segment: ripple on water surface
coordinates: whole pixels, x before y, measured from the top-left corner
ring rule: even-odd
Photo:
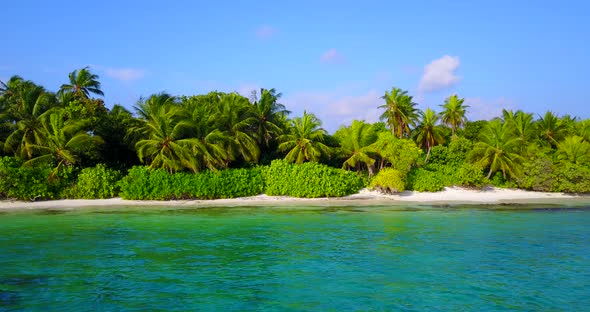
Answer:
[[[60,213],[21,212],[0,214],[0,311],[97,311],[274,310],[278,311],[323,310],[349,311],[358,310],[474,310],[581,311],[590,306],[590,210],[582,208],[572,210],[543,207],[539,210],[512,210],[465,209],[461,207],[420,207],[264,208],[220,208],[187,210],[161,209],[109,211],[71,211]]]

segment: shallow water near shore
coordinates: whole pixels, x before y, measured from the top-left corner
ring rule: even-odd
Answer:
[[[392,310],[405,311],[441,310],[534,311],[582,311],[590,305],[590,208],[583,206],[569,208],[554,205],[518,206],[498,205],[490,207],[413,205],[401,207],[311,207],[285,208],[261,207],[178,209],[167,207],[145,209],[137,208],[13,211],[0,214],[0,311],[174,311],[207,310],[242,311],[246,310],[285,311],[315,310],[322,311]]]

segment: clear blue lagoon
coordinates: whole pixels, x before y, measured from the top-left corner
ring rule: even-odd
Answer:
[[[322,207],[274,208],[270,207],[183,209],[162,208],[59,211],[52,210],[5,212],[0,215],[0,311],[340,311],[586,311],[590,305],[590,209],[581,207],[573,209],[538,209],[516,210],[504,205],[498,209],[467,207],[422,207]]]

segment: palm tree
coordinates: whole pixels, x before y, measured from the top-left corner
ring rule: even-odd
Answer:
[[[102,142],[101,138],[96,136],[92,137],[87,132],[83,131],[84,121],[70,119],[64,122],[64,115],[65,111],[61,108],[50,113],[47,118],[43,118],[41,123],[44,131],[44,137],[42,142],[34,143],[28,145],[36,152],[34,157],[24,163],[24,165],[33,166],[39,163],[54,163],[56,166],[50,178],[54,177],[59,169],[63,166],[70,166],[75,164],[78,160],[77,152],[87,148],[93,144],[98,144]]]
[[[380,119],[387,122],[393,134],[401,138],[405,134],[410,132],[409,125],[415,125],[415,121],[418,115],[417,114],[416,103],[413,102],[411,96],[407,95],[407,91],[404,91],[398,88],[393,87],[390,92],[386,91],[384,96],[382,97],[386,103],[378,107],[385,109]]]
[[[40,145],[45,139],[45,133],[43,127],[42,119],[49,114],[52,108],[58,106],[53,94],[46,92],[44,88],[31,84],[19,86],[16,93],[12,97],[13,102],[8,112],[8,117],[12,122],[13,132],[5,139],[4,148],[7,152],[11,152],[23,159],[32,159],[34,151],[31,146],[36,145]]]
[[[188,117],[183,120],[185,127],[185,137],[194,139],[191,147],[197,170],[208,168],[215,171],[226,166],[229,158],[227,151],[224,144],[232,139],[223,134],[220,130],[216,128],[216,122],[210,105],[195,105],[185,104],[183,107],[187,112]]]
[[[521,139],[521,149],[522,151],[526,150],[530,143],[532,143],[533,138],[535,135],[535,126],[533,120],[533,115],[529,113],[526,113],[520,110],[514,112],[511,110],[507,110],[503,109],[502,113],[503,115],[502,119],[512,130],[515,136]]]
[[[140,132],[144,134],[145,138],[137,142],[135,146],[140,161],[150,163],[150,168],[162,168],[171,173],[187,168],[195,172],[198,170],[194,158],[192,150],[195,140],[190,138],[183,138],[183,134],[185,130],[185,124],[181,122],[183,117],[183,112],[179,107],[167,105],[162,106],[155,110],[150,111],[148,118]]]
[[[13,75],[5,84],[3,81],[0,81],[0,99],[2,99],[1,103],[10,101],[10,99],[18,93],[20,88],[27,84],[33,84],[29,81],[26,81],[21,77],[17,75]]]
[[[102,96],[105,94],[101,90],[101,85],[98,80],[99,76],[95,74],[91,73],[89,67],[86,67],[79,70],[75,70],[68,75],[69,79],[69,84],[62,84],[59,93],[72,93],[77,96],[85,98],[89,98],[90,93]]]
[[[254,102],[254,106],[253,111],[256,119],[254,126],[258,143],[261,147],[263,144],[268,148],[270,141],[281,135],[283,131],[281,122],[284,117],[290,113],[283,104],[277,103],[282,94],[280,93],[277,94],[275,89],[268,89],[260,88],[260,99],[256,99]]]
[[[145,120],[149,120],[150,116],[151,116],[157,112],[159,112],[160,108],[164,106],[175,105],[177,98],[165,92],[160,92],[162,93],[153,94],[147,98],[140,98],[138,102],[133,107],[139,117]]]
[[[330,148],[323,143],[325,137],[328,133],[321,126],[321,122],[316,116],[311,113],[304,111],[303,116],[294,118],[290,122],[290,127],[289,132],[280,136],[279,139],[280,143],[278,149],[283,152],[288,151],[285,157],[287,161],[300,164],[307,161],[312,161],[316,162],[323,153],[325,155],[330,153]]]
[[[475,144],[471,156],[472,160],[484,167],[490,166],[487,177],[490,178],[494,172],[501,170],[505,179],[507,175],[514,176],[519,172],[519,167],[523,160],[519,153],[520,147],[522,140],[518,137],[514,136],[512,130],[509,125],[498,120],[493,120],[487,124],[486,128],[482,132],[480,136],[480,141]]]
[[[553,113],[549,111],[547,111],[544,116],[539,118],[539,119],[536,123],[537,132],[541,140],[550,144],[551,146],[556,147],[559,141],[563,139],[568,131],[567,127],[567,123],[562,121],[560,118]]]
[[[444,108],[441,114],[441,121],[445,124],[450,125],[452,132],[452,137],[454,138],[457,129],[466,123],[467,120],[466,115],[467,109],[469,106],[463,104],[465,99],[460,98],[456,95],[452,95],[445,99],[445,104],[439,105]]]
[[[112,109],[105,114],[101,116],[96,125],[92,130],[97,135],[102,137],[105,141],[100,150],[101,160],[107,167],[115,167],[121,169],[126,169],[134,165],[139,164],[139,160],[136,152],[134,148],[136,142],[142,138],[138,132],[131,132],[130,129],[135,128],[139,128],[145,122],[133,117],[133,114],[121,105],[115,104]]]
[[[213,115],[217,125],[225,137],[232,138],[226,142],[226,149],[231,160],[235,160],[237,156],[241,156],[247,162],[257,162],[260,155],[260,150],[255,138],[249,133],[256,121],[250,105],[248,99],[236,93],[223,94],[217,110]]]
[[[587,141],[590,142],[590,119],[586,119],[576,123],[576,130],[577,128],[576,134],[582,137]]]
[[[590,143],[586,141],[582,137],[578,136],[569,136],[559,143],[557,153],[558,160],[562,161],[566,161],[577,164],[584,164],[590,162]]]
[[[425,162],[429,159],[430,152],[433,146],[444,143],[444,131],[437,125],[439,117],[434,111],[428,108],[424,112],[420,112],[421,117],[421,121],[419,125],[415,131],[415,138],[418,145],[427,150]]]
[[[334,135],[340,143],[339,154],[347,158],[343,163],[342,169],[354,168],[360,173],[363,165],[367,168],[370,174],[372,174],[375,161],[370,155],[375,152],[371,146],[377,139],[377,133],[373,125],[364,121],[354,120],[350,126],[340,128]]]

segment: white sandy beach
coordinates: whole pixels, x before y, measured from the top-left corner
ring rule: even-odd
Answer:
[[[89,200],[77,199],[32,202],[0,200],[0,209],[14,210],[43,209],[73,209],[87,207],[120,207],[125,206],[148,207],[162,206],[197,207],[244,206],[289,206],[312,205],[328,206],[347,205],[361,205],[372,206],[376,205],[423,204],[517,204],[536,203],[543,204],[590,203],[590,195],[581,196],[561,193],[548,193],[509,189],[489,188],[478,190],[452,187],[440,192],[405,192],[398,195],[388,195],[365,189],[356,194],[339,198],[299,198],[280,196],[268,196],[263,194],[257,196],[229,199],[203,200],[144,201],[132,200],[124,200],[120,198]]]

